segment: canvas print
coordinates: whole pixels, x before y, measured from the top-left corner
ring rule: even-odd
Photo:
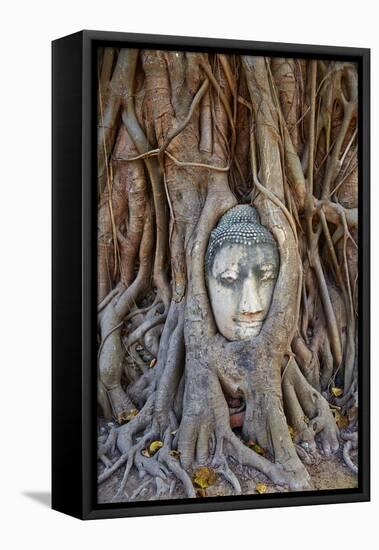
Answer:
[[[356,64],[336,59],[299,59],[218,53],[102,47],[97,50],[97,302],[98,321],[97,446],[98,504],[194,498],[205,499],[235,495],[247,495],[348,489],[358,487],[358,188],[358,73]]]

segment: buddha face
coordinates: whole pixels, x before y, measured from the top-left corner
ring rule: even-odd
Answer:
[[[276,245],[272,243],[259,243],[250,245],[226,242],[216,252],[208,272],[208,288],[211,305],[218,330],[226,339],[231,341],[248,339],[258,335],[269,310],[279,268],[279,259]]]

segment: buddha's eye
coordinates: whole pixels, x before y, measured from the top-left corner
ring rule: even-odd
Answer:
[[[238,278],[238,273],[237,273],[234,271],[230,271],[228,270],[221,274],[220,279],[222,283],[227,284],[233,284]]]
[[[260,278],[261,282],[268,282],[272,281],[276,279],[276,272],[274,266],[270,265],[265,265],[261,267],[261,271]]]

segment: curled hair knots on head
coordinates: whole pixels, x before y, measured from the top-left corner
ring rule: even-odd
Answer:
[[[264,226],[260,222],[258,213],[255,208],[249,205],[237,205],[229,210],[221,217],[217,226],[211,233],[208,244],[205,260],[206,271],[211,269],[215,255],[217,251],[225,242],[237,244],[241,244],[245,246],[253,246],[264,243],[271,244],[276,246],[276,242],[269,230]]]

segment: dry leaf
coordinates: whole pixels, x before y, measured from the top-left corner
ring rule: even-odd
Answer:
[[[215,471],[208,467],[198,467],[195,471],[192,477],[193,484],[200,489],[204,490],[211,485],[213,485],[217,479],[217,475]]]
[[[261,455],[263,455],[265,454],[265,450],[258,444],[256,442],[252,447],[251,446],[252,450]]]
[[[199,489],[196,491],[196,495],[199,497],[206,497],[207,495],[206,489]]]
[[[255,442],[251,440],[250,440],[246,443],[248,447],[257,453],[261,455],[265,455],[265,449],[263,449],[260,445]]]
[[[255,487],[255,489],[259,494],[263,494],[266,493],[267,489],[267,486],[263,483],[257,483]]]
[[[341,388],[337,387],[332,387],[331,390],[332,395],[335,397],[339,397],[343,394],[343,390]]]
[[[176,450],[171,450],[169,454],[171,455],[169,456],[175,457],[173,458],[179,459],[180,455],[180,452]]]
[[[340,429],[346,429],[348,427],[349,423],[349,421],[347,417],[341,415],[340,420],[337,424]]]
[[[348,427],[349,423],[348,417],[340,414],[341,413],[337,410],[335,410],[334,415],[337,426],[341,429],[344,429]]]
[[[136,409],[132,409],[128,411],[123,411],[119,414],[118,419],[118,423],[121,424],[122,424],[129,421],[133,418],[138,414],[138,410]]]
[[[157,363],[157,359],[155,358],[153,358],[150,363],[149,366],[149,368],[153,368],[156,364]]]
[[[148,448],[149,454],[151,456],[153,456],[159,449],[163,447],[163,442],[159,440],[154,440],[156,441],[151,442]]]
[[[306,416],[304,416],[304,422],[308,425],[309,425],[310,419]]]
[[[128,421],[135,417],[138,414],[138,410],[136,409],[131,409],[128,413],[126,417],[127,422]]]
[[[291,439],[294,441],[296,435],[296,431],[292,426],[288,425],[288,429]]]

